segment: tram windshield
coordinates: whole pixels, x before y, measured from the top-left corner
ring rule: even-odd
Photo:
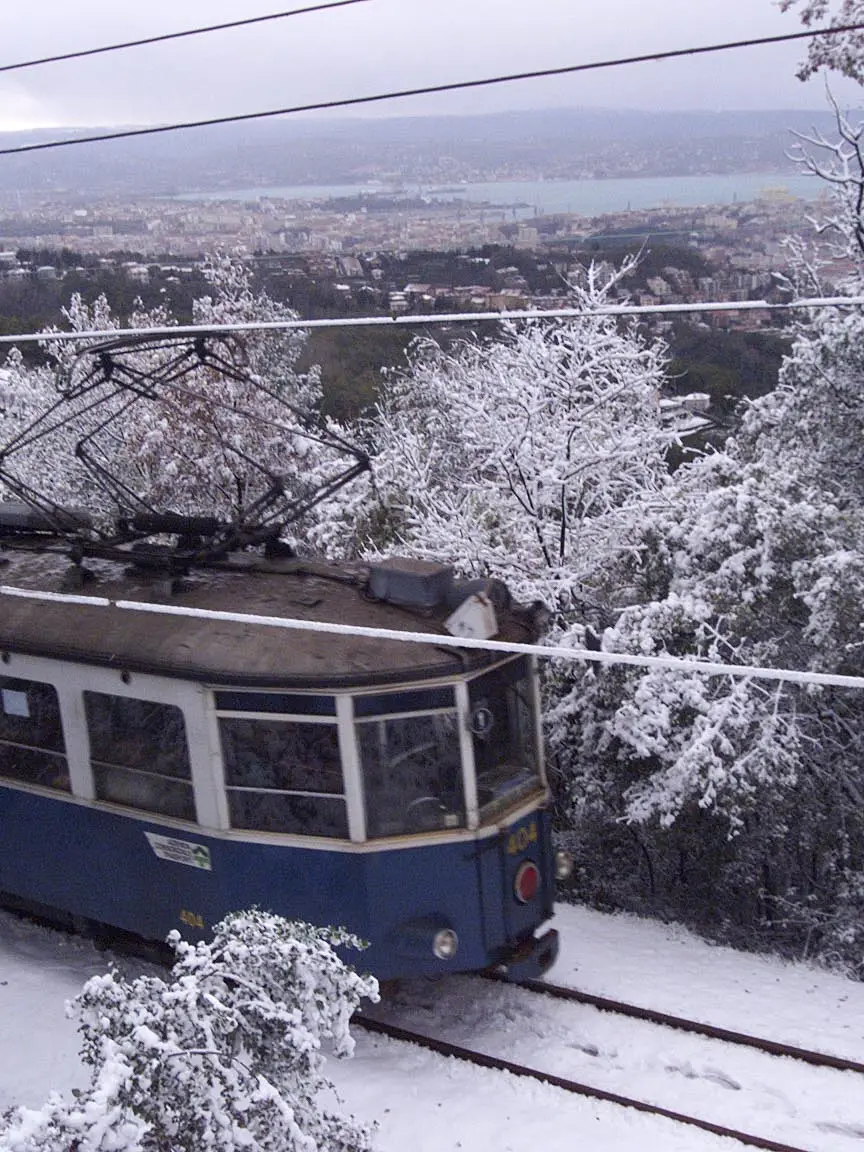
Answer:
[[[465,813],[458,723],[453,688],[444,688],[357,698],[354,702],[359,751],[363,773],[366,810],[367,836],[374,838],[462,827],[465,823]]]
[[[482,818],[489,818],[521,797],[529,794],[541,786],[538,761],[536,719],[530,666],[527,658],[521,656],[469,682],[470,728],[472,734],[479,803]]]

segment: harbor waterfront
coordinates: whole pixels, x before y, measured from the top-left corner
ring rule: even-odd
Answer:
[[[680,206],[725,204],[753,201],[764,197],[815,200],[825,185],[808,173],[747,173],[715,175],[566,180],[502,181],[467,183],[440,188],[407,183],[396,186],[383,184],[312,185],[254,187],[179,195],[176,199],[191,201],[254,201],[267,198],[288,201],[324,201],[346,198],[423,198],[443,204],[464,203],[474,211],[483,206],[517,216],[564,213],[593,216],[609,212],[636,211],[670,205]]]

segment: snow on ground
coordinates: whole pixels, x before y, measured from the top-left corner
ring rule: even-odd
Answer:
[[[524,989],[493,984],[473,978],[454,978],[444,987],[430,988],[418,983],[405,984],[388,1003],[374,1012],[397,1024],[605,1090],[658,1104],[666,1109],[808,1149],[837,1149],[847,1146],[851,1135],[864,1135],[864,1076],[811,1066],[600,1011],[591,1007],[551,1000]]]
[[[490,1152],[525,1152],[536,1147],[544,1152],[571,1152],[586,1148],[594,1152],[639,1152],[654,1148],[669,1152],[741,1152],[738,1144],[675,1123],[612,1105],[580,1098],[539,1083],[490,1070],[479,1069],[386,1039],[359,1035],[356,1056],[330,1070],[346,1110],[360,1118],[378,1120],[379,1127],[375,1144],[383,1152]]]
[[[681,927],[635,917],[603,914],[575,906],[559,907],[555,923],[562,935],[561,955],[548,979],[589,992],[755,1035],[864,1062],[864,983],[856,983],[806,964],[794,964],[710,944]]]
[[[381,1011],[409,1028],[447,1032],[450,1039],[610,1089],[821,1152],[855,1148],[864,1138],[864,1076],[806,1067],[664,1029],[469,978],[404,984],[391,995]],[[555,920],[562,937],[562,955],[550,979],[587,991],[864,1061],[864,986],[816,969],[711,946],[677,926],[564,906]],[[574,1097],[550,1087],[484,1070],[358,1031],[355,1059],[329,1064],[344,1109],[380,1125],[375,1143],[382,1152],[440,1152],[441,1147],[469,1152],[520,1150],[539,1144],[551,1152],[585,1146],[599,1152],[661,1146],[665,1152],[741,1147],[698,1130],[610,1105]],[[0,913],[0,1108],[15,1103],[40,1104],[49,1091],[83,1083],[74,1025],[64,1016],[64,1004],[91,974],[104,970],[106,958],[85,942],[34,927]]]

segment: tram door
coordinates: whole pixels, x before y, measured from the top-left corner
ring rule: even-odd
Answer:
[[[531,664],[525,657],[501,665],[469,682],[470,729],[472,736],[481,826],[497,825],[497,834],[479,841],[478,852],[487,946],[492,950],[530,935],[534,927],[551,913],[551,890],[547,814],[539,809],[544,795],[538,756],[536,706]],[[532,798],[537,800],[537,808],[512,820],[506,814],[523,809]]]
[[[202,902],[211,878],[209,851],[202,841],[201,819],[193,777],[193,743],[200,746],[201,698],[197,689],[179,682],[168,683],[136,675],[128,686],[90,669],[82,698],[95,800],[111,805],[98,816],[98,831],[93,840],[100,847],[91,860],[91,876],[99,877],[100,907],[95,918],[160,939],[169,927],[196,925],[201,917]],[[212,826],[212,814],[204,812],[206,823]],[[122,867],[122,882],[118,882],[117,867]]]

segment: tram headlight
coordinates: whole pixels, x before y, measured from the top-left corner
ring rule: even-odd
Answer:
[[[437,931],[433,938],[432,947],[434,955],[441,960],[447,960],[452,958],[456,953],[458,949],[458,937],[456,932],[448,928]]]
[[[556,850],[554,857],[554,861],[555,877],[557,881],[563,881],[569,879],[572,874],[574,864],[573,859],[570,853],[562,850]]]

